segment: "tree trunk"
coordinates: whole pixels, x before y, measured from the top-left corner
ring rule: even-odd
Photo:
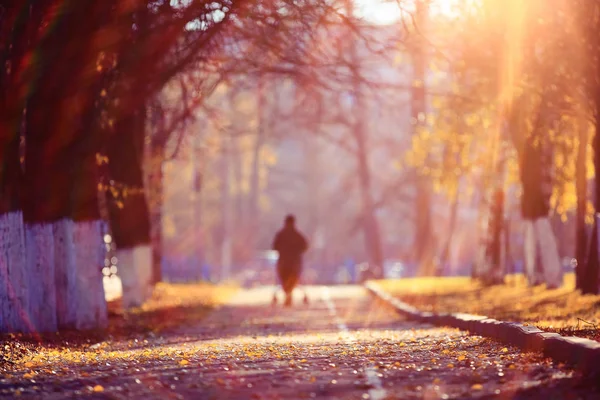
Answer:
[[[244,175],[242,169],[242,152],[239,139],[232,139],[230,145],[230,154],[231,184],[232,190],[235,194],[232,207],[232,211],[234,215],[235,220],[246,229],[249,224],[249,209],[247,202],[245,201],[243,188],[244,184]]]
[[[55,332],[58,326],[57,312],[64,312],[69,301],[65,299],[57,299],[56,283],[66,283],[60,287],[59,296],[69,296],[64,291],[68,286],[74,266],[70,254],[72,247],[71,238],[67,237],[69,230],[67,220],[70,216],[70,205],[69,192],[73,166],[68,149],[72,141],[72,131],[59,129],[63,103],[46,104],[47,92],[50,88],[42,87],[36,97],[30,100],[27,110],[25,168],[24,185],[24,209],[27,274],[31,288],[40,288],[40,290],[30,290],[29,303],[31,319],[36,330],[40,332]],[[57,301],[64,307],[57,310]],[[56,257],[67,257],[57,261]],[[57,147],[57,143],[64,144]],[[59,270],[54,269],[59,265]],[[65,317],[62,321],[69,320]]]
[[[445,271],[444,270],[444,266],[450,264],[452,240],[454,233],[456,225],[459,205],[459,188],[455,191],[450,207],[450,220],[448,226],[448,232],[444,247],[441,254],[438,269],[436,275],[439,276],[443,276]]]
[[[538,272],[536,269],[537,243],[535,233],[534,221],[527,219],[524,222],[524,250],[525,272],[528,281],[531,286],[538,284],[540,282],[541,278],[537,276]]]
[[[529,282],[532,285],[539,283],[535,266],[538,255],[542,265],[542,276],[548,287],[558,287],[562,285],[562,270],[556,240],[549,220],[550,182],[548,171],[551,164],[547,155],[548,149],[544,149],[542,140],[534,135],[539,134],[539,127],[537,131],[525,140],[520,169],[523,192],[521,203],[522,215],[526,222],[526,241],[525,256]]]
[[[57,323],[59,329],[75,329],[76,327],[78,300],[79,291],[77,285],[78,281],[77,276],[77,267],[75,263],[75,246],[73,238],[74,221],[70,218],[64,218],[52,224],[52,234],[54,242],[54,257],[56,293],[56,303]]]
[[[411,106],[411,119],[413,130],[412,135],[418,135],[425,126],[426,105],[425,90],[425,78],[426,64],[425,45],[421,37],[428,19],[428,0],[420,0],[416,3],[415,22],[420,33],[415,34],[411,50],[412,56],[413,76]],[[432,234],[432,219],[431,215],[432,201],[432,193],[430,179],[420,171],[417,171],[417,177],[415,199],[415,213],[416,219],[414,246],[416,259],[420,264],[420,275],[433,275],[434,268]]]
[[[600,209],[600,113],[600,88],[594,99],[596,109],[595,132],[593,140],[594,167],[595,171],[594,181],[594,204],[595,214],[594,231],[590,243],[590,251],[582,277],[581,291],[585,294],[598,294],[599,288],[600,257],[598,254],[600,247],[599,243],[600,237],[597,232],[600,227],[598,224]]]
[[[543,272],[544,280],[549,288],[559,288],[562,284],[562,268],[558,251],[558,247],[555,236],[553,232],[549,217],[539,219],[534,222],[535,228],[535,233],[537,240],[540,257],[543,267]]]
[[[27,257],[27,274],[29,277],[29,312],[33,327],[38,332],[55,332],[57,329],[57,317],[55,275],[55,249],[53,233],[53,223],[28,223],[25,228],[25,238]],[[36,290],[32,290],[35,286]]]
[[[105,250],[102,243],[103,221],[98,220],[76,222],[73,231],[73,238],[75,246],[75,264],[77,269],[78,287],[78,304],[76,312],[76,330],[105,328],[108,324],[106,302],[101,271],[104,262]]]
[[[511,253],[511,221],[509,216],[506,216],[504,223],[505,228],[504,231],[504,244],[503,248],[504,248],[503,252],[504,256],[503,263],[506,274],[515,274],[515,270],[513,260]]]
[[[107,153],[109,161],[108,168],[112,184],[107,196],[107,204],[109,211],[111,228],[117,249],[118,266],[123,286],[123,306],[127,308],[139,306],[148,298],[151,293],[152,252],[150,243],[150,219],[148,205],[144,188],[144,179],[142,170],[145,114],[145,108],[141,107],[116,123],[115,134],[110,135],[107,147]]]
[[[598,242],[600,239],[599,231],[600,227],[598,214],[597,213],[594,219],[594,224],[587,255],[586,262],[586,267],[583,271],[582,278],[582,285],[581,290],[583,294],[597,294],[598,289],[597,284],[597,273],[600,263],[600,256],[598,252]]]
[[[194,279],[203,279],[204,275],[205,257],[206,245],[203,225],[202,200],[204,177],[205,172],[204,161],[205,155],[201,147],[196,143],[195,153],[193,190],[194,192],[194,200],[193,205],[194,209],[195,239],[196,252],[195,250],[196,266],[196,270],[194,275]]]
[[[260,219],[260,209],[259,205],[260,191],[260,180],[261,154],[268,125],[266,118],[266,92],[263,77],[259,77],[258,88],[258,100],[257,104],[258,124],[256,132],[256,140],[253,147],[252,156],[250,188],[250,204],[249,211],[250,221],[249,232],[252,232],[249,244],[253,250],[256,246],[257,235],[253,234],[258,230],[258,226]]]
[[[104,265],[105,250],[103,236],[103,226],[104,222],[101,218],[98,187],[99,175],[95,149],[96,145],[87,149],[79,148],[74,157],[78,167],[72,180],[71,195],[73,225],[71,235],[74,248],[73,255],[76,281],[74,287],[75,319],[75,328],[80,330],[87,329],[101,329],[107,327],[107,308],[103,283],[102,269]],[[85,138],[92,134],[88,134]]]
[[[584,123],[579,129],[579,136],[578,151],[576,163],[576,192],[577,198],[576,221],[576,258],[577,262],[576,273],[576,288],[581,289],[583,285],[583,278],[585,266],[587,250],[587,229],[585,220],[587,212],[587,151],[588,139],[586,127]]]
[[[485,209],[484,204],[481,200],[477,207],[476,229],[477,235],[477,248],[471,270],[471,278],[475,280],[480,279],[483,275],[486,264],[487,240],[486,229],[489,223],[489,213]]]
[[[501,284],[505,275],[503,249],[502,243],[504,226],[504,190],[500,188],[494,192],[492,203],[492,219],[490,259],[491,265],[491,270],[488,276],[489,282],[493,284]]]
[[[0,134],[1,147],[0,172],[0,332],[25,332],[33,330],[28,315],[28,282],[26,272],[23,214],[20,208],[20,192],[19,188],[22,183],[22,177],[19,146],[20,138],[17,122],[10,122],[8,118],[1,121]],[[20,117],[15,119],[20,122]]]
[[[35,329],[31,324],[28,301],[29,280],[26,271],[26,264],[24,226],[21,199],[22,172],[20,158],[20,144],[22,132],[23,112],[26,100],[23,88],[23,68],[4,68],[0,69],[0,332],[29,332]],[[5,42],[0,45],[0,63],[4,66],[13,66],[22,65],[27,49],[28,31],[34,24],[29,14],[21,11],[23,5],[16,0],[5,4],[0,33]]]
[[[222,172],[221,203],[221,225],[220,262],[221,270],[219,275],[221,280],[229,279],[231,270],[232,258],[232,202],[230,190],[231,186],[231,137],[224,137],[223,162]]]
[[[152,140],[150,144],[149,158],[148,191],[151,233],[152,257],[152,276],[151,280],[152,284],[156,284],[162,280],[162,252],[163,248],[162,237],[162,218],[164,199],[164,179],[163,172],[164,150],[164,145],[156,140]]]
[[[372,192],[371,175],[370,168],[368,162],[365,133],[362,128],[362,122],[358,121],[356,129],[357,151],[357,164],[359,179],[359,185],[361,193],[361,211],[364,237],[366,249],[369,257],[369,261],[372,265],[376,278],[384,278],[384,261],[380,233],[380,229],[375,210]]]
[[[369,154],[368,134],[365,126],[366,116],[368,112],[368,106],[364,100],[363,88],[360,73],[363,67],[358,56],[357,39],[353,37],[354,41],[351,48],[351,55],[353,66],[352,70],[353,76],[354,103],[351,111],[354,115],[350,128],[356,144],[356,164],[361,202],[360,211],[365,247],[370,265],[370,273],[373,278],[384,278],[384,257],[379,223],[377,219],[375,204],[372,191],[372,179],[369,161]],[[353,3],[347,2],[348,12],[351,16],[353,12]]]
[[[89,252],[78,248],[78,223],[92,220],[99,224],[99,214],[97,196],[96,153],[98,134],[94,129],[96,101],[102,86],[102,74],[90,75],[89,65],[96,62],[99,50],[90,40],[111,13],[97,3],[79,2],[65,9],[59,24],[42,37],[37,37],[37,25],[33,35],[40,62],[30,84],[34,89],[28,100],[26,118],[24,209],[27,271],[32,286],[42,290],[30,290],[29,305],[33,323],[38,331],[54,331],[58,328],[96,328],[105,325],[100,315],[91,324],[83,324],[79,321],[91,306],[86,300],[97,297],[97,308],[106,314],[97,248]],[[43,2],[34,6],[31,13],[35,20],[45,18],[50,4]],[[101,247],[102,239],[99,232],[82,241],[91,240]],[[73,31],[79,39],[65,46],[65,39],[73,37]],[[93,282],[85,279],[96,271]]]
[[[0,332],[30,332],[34,331],[29,314],[29,284],[26,273],[26,265],[24,229],[22,211],[3,212],[0,216],[0,310]]]

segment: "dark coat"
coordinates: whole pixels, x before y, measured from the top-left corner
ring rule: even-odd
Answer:
[[[283,289],[287,294],[291,293],[298,283],[300,278],[302,267],[302,255],[308,248],[308,243],[304,236],[291,225],[287,225],[276,234],[272,247],[279,253],[277,268],[277,273]]]
[[[293,226],[284,226],[276,235],[273,244],[273,250],[275,250],[279,253],[278,266],[285,267],[301,266],[302,258],[303,253],[308,249],[308,243],[305,237]]]

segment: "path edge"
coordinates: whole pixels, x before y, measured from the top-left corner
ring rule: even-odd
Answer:
[[[536,327],[523,325],[519,323],[501,321],[483,316],[460,313],[440,313],[424,312],[394,297],[385,291],[374,282],[367,282],[363,285],[369,293],[393,308],[397,313],[409,319],[438,326],[446,326],[461,329],[477,335],[490,338],[519,348],[525,351],[540,352],[556,361],[567,363],[587,375],[600,377],[600,343],[589,339],[571,336],[563,336],[559,334],[542,331]]]

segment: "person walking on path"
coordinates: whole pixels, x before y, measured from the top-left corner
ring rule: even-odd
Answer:
[[[290,214],[286,216],[283,228],[275,235],[272,248],[279,253],[277,264],[277,274],[283,290],[285,294],[285,306],[291,306],[292,300],[292,293],[299,281],[302,270],[302,257],[308,248],[308,243],[305,237],[296,229],[294,216]]]

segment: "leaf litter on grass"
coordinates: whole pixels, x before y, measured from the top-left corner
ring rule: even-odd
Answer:
[[[43,369],[47,366],[52,370],[60,371],[62,366],[73,368],[83,365],[95,365],[112,361],[160,359],[177,357],[174,351],[162,349],[159,351],[146,348],[150,340],[156,339],[156,335],[184,325],[198,323],[216,307],[225,302],[238,289],[234,287],[226,287],[207,284],[175,284],[159,283],[155,288],[152,298],[139,308],[124,312],[120,307],[119,301],[114,301],[109,304],[109,328],[104,331],[71,331],[47,334],[7,334],[0,336],[0,373],[8,373],[25,369]]]
[[[564,275],[564,283],[561,288],[549,290],[543,285],[532,287],[528,286],[525,277],[521,274],[508,275],[502,285],[485,286],[469,277],[447,277],[413,278],[375,281],[382,289],[403,301],[423,311],[443,313],[463,313],[474,314],[505,321],[515,321],[534,326],[546,331],[582,337],[600,341],[600,295],[583,295],[575,289],[575,278],[573,272]]]

